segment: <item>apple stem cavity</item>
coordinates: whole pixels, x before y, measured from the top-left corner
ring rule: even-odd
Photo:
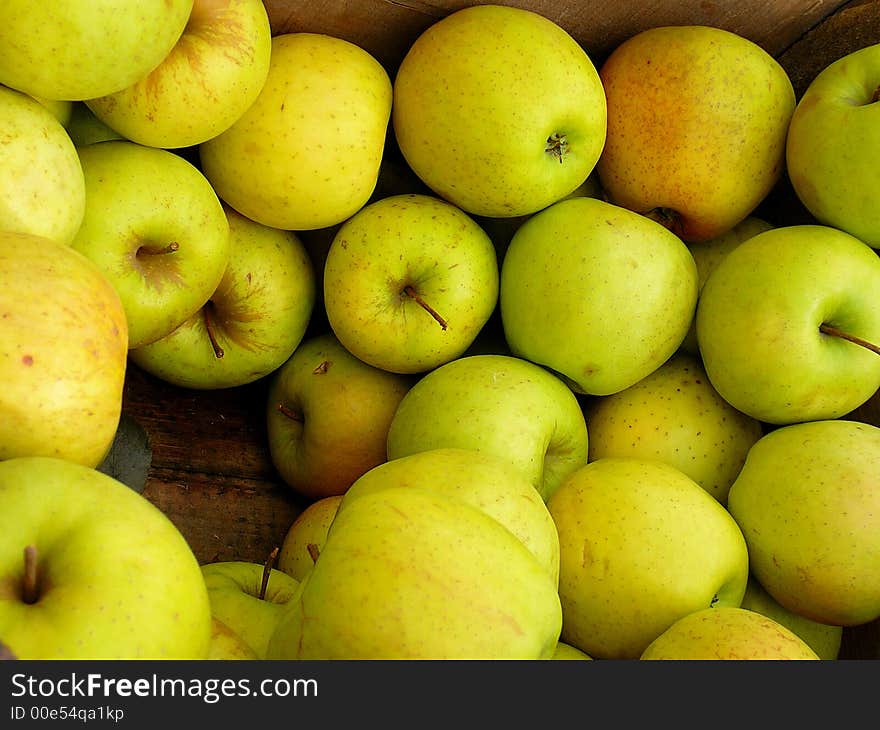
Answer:
[[[677,211],[666,207],[657,207],[646,212],[644,216],[658,223],[680,237],[683,232],[683,228],[681,218]]]
[[[879,355],[880,355],[880,346],[869,342],[865,340],[845,332],[833,326],[823,322],[818,329],[824,334],[846,340],[863,347]]]
[[[555,132],[546,139],[545,152],[558,159],[558,163],[562,164],[564,158],[568,152],[569,146],[566,135]]]
[[[444,332],[448,327],[447,321],[428,304],[423,300],[411,285],[406,285],[403,290],[404,294],[413,300],[434,318],[439,324]]]
[[[260,600],[265,600],[266,593],[271,572],[275,564],[279,552],[279,548],[275,546],[270,553],[264,565],[260,589],[258,596]]]
[[[304,422],[302,414],[286,406],[282,403],[278,403],[277,408],[278,412],[290,419],[299,422]]]
[[[212,302],[209,301],[203,308],[203,318],[206,331],[215,356],[218,359],[223,358],[225,353],[223,349],[218,342],[213,329],[212,320],[209,310],[212,308]]]
[[[880,86],[878,86],[875,90],[869,102],[870,103],[874,103],[880,101]]]
[[[162,255],[176,252],[179,248],[179,242],[173,241],[165,246],[156,246],[144,245],[139,248],[137,253],[140,255]]]
[[[38,581],[38,557],[36,545],[29,545],[24,548],[24,571],[22,583],[22,599],[25,604],[35,604],[39,598]]]

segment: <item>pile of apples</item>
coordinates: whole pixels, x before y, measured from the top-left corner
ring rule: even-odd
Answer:
[[[747,38],[710,26],[652,27],[622,42],[599,67],[562,27],[532,11],[490,4],[456,10],[421,33],[392,74],[356,44],[305,30],[274,35],[260,0],[162,0],[47,3],[7,0],[0,7],[0,599],[0,644],[19,658],[436,659],[834,659],[844,630],[880,618],[880,425],[851,417],[880,392],[880,42],[828,65],[799,100],[780,63]],[[265,416],[272,460],[283,482],[309,502],[265,564],[237,561],[199,564],[181,532],[148,500],[98,469],[118,430],[127,368],[133,366],[185,389],[234,388],[266,378]],[[815,223],[774,226],[755,213],[785,174]]]

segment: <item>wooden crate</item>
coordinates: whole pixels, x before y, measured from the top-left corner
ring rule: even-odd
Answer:
[[[273,547],[279,546],[291,522],[306,504],[278,477],[269,457],[265,431],[266,379],[244,387],[218,391],[188,391],[163,382],[129,365],[123,412],[145,430],[152,453],[144,494],[175,521],[201,562],[224,560],[263,561]],[[838,0],[743,0],[739,2],[667,0],[596,2],[565,2],[558,0],[518,0],[507,4],[537,10],[560,24],[582,43],[597,64],[623,39],[640,30],[657,25],[699,23],[725,28],[750,38],[777,58],[790,75],[798,97],[822,67],[851,51],[880,41],[880,0],[845,2]],[[474,3],[452,0],[388,2],[384,0],[265,0],[275,34],[305,30],[327,33],[355,42],[370,52],[392,73],[411,42],[429,25],[452,10]],[[776,225],[812,221],[784,178],[760,208],[760,215]],[[880,658],[880,622],[845,630],[841,656],[845,658]],[[880,393],[852,416],[880,427]],[[308,237],[317,262],[328,232],[318,232]],[[315,318],[307,336],[327,328],[320,315]]]

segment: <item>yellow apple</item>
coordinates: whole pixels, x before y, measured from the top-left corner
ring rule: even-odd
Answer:
[[[749,557],[741,530],[722,505],[695,482],[673,466],[660,461],[628,457],[608,457],[591,462],[568,476],[547,502],[560,539],[560,574],[559,591],[563,612],[561,639],[595,658],[636,659],[654,639],[685,614],[712,606],[739,606],[748,579]]]
[[[71,243],[83,220],[85,209],[85,185],[83,173],[74,145],[64,127],[49,109],[34,98],[14,90],[0,86],[0,192],[0,230],[19,231],[49,238],[66,245]]]
[[[35,3],[30,0],[4,0],[0,5],[0,82],[30,94],[52,100],[84,100],[115,92],[136,82],[159,64],[171,50],[186,26],[194,0],[88,0],[56,0],[50,3]]]
[[[51,240],[19,233],[0,232],[0,323],[0,459],[38,455],[58,457],[94,468],[102,461],[112,443],[120,420],[128,347],[127,321],[119,295],[97,267],[76,250]]]
[[[241,213],[258,222],[282,229],[303,230],[327,227],[347,219],[366,203],[376,186],[391,109],[391,80],[377,60],[357,45],[329,35],[302,32],[281,34],[272,38],[270,65],[265,83],[251,107],[224,132],[198,146],[202,168],[221,198]]]
[[[749,449],[763,434],[761,422],[736,410],[715,391],[697,357],[679,351],[652,373],[628,388],[612,395],[597,397],[584,407],[590,439],[588,457],[590,461],[609,456],[630,456],[659,459],[676,467],[700,485],[722,504],[726,504],[728,491],[743,465]]]
[[[337,514],[321,552],[271,636],[266,659],[547,659],[553,654],[559,637],[561,614],[557,591],[546,571],[516,536],[486,513],[459,498],[415,487],[404,489],[386,489],[357,498]]]
[[[295,519],[286,533],[277,557],[277,568],[297,580],[301,581],[314,564],[326,540],[327,535],[343,496],[339,494],[317,499],[306,506]]]
[[[606,122],[605,95],[596,69],[583,47],[560,26],[537,12],[491,3],[458,9],[430,26],[412,44],[401,63],[394,81],[393,130],[400,150],[416,174],[439,195],[472,214],[494,217],[510,217],[530,214],[562,199],[583,183],[594,168],[605,140]]]
[[[211,638],[207,658],[213,660],[254,660],[258,659],[255,651],[236,633],[223,622],[216,617],[212,617],[211,630]]]
[[[267,12],[262,0],[195,0],[186,27],[176,44],[158,66],[132,85],[111,94],[87,100],[88,106],[100,120],[130,140],[149,146],[175,148],[197,145],[222,133],[245,112],[260,92],[268,74],[271,48],[271,30]]]
[[[599,70],[607,97],[608,123],[606,143],[596,169],[609,201],[658,219],[687,241],[706,241],[719,236],[752,213],[780,178],[784,167],[786,130],[795,107],[795,94],[790,79],[778,61],[754,41],[724,29],[698,25],[652,27],[628,38],[613,50]]]
[[[721,606],[714,608],[705,608],[689,614],[678,620],[646,647],[640,660],[818,660],[816,653],[799,637],[780,623],[759,613],[741,607]]]
[[[344,495],[337,509],[338,514],[348,508],[352,501],[364,495],[391,488],[421,488],[443,494],[456,496],[485,512],[517,536],[546,570],[556,586],[559,578],[559,540],[554,522],[541,495],[522,471],[502,457],[464,448],[437,448],[394,459],[371,469],[353,483]]]

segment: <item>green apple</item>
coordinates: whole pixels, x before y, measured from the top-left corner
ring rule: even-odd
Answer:
[[[270,65],[264,85],[253,104],[228,129],[198,146],[202,168],[221,198],[243,214],[263,224],[283,229],[304,230],[328,227],[349,218],[365,204],[376,186],[390,116],[392,89],[387,72],[372,55],[349,41],[323,34],[300,32],[279,34],[272,38]]]
[[[755,660],[819,660],[818,656],[806,643],[790,630],[771,618],[745,608],[727,606],[714,608],[705,608],[682,617],[659,636],[644,650],[640,660],[727,660],[732,661]]]
[[[770,223],[754,215],[750,215],[731,229],[713,239],[706,241],[686,244],[697,266],[698,280],[698,291],[701,292],[706,280],[711,272],[727,254],[742,243],[755,235],[773,227]],[[700,353],[696,335],[696,321],[693,317],[690,327],[680,347],[681,351],[699,357]]]
[[[314,306],[316,285],[314,271],[303,244],[294,232],[270,228],[250,220],[224,205],[229,227],[229,261],[219,285],[201,309],[166,336],[130,351],[130,360],[146,371],[166,381],[185,388],[210,389],[237,387],[269,375],[288,360],[306,333]]]
[[[880,193],[880,140],[876,134],[880,118],[880,43],[875,43],[851,52],[824,67],[813,79],[800,98],[790,122],[786,150],[787,172],[797,197],[819,222],[848,232],[874,248],[880,249],[880,218],[875,209],[875,202]]]
[[[300,582],[312,567],[320,553],[343,496],[339,494],[316,499],[307,505],[296,517],[286,533],[277,557],[277,568]]]
[[[395,76],[392,124],[397,144],[412,169],[435,193],[474,215],[510,217],[531,214],[568,195],[587,179],[598,159],[605,140],[607,110],[601,80],[588,54],[561,26],[534,11],[495,4],[466,7],[444,17],[426,29],[408,49]]]
[[[7,517],[0,535],[0,636],[18,658],[26,659],[205,659],[210,644],[211,614],[207,590],[197,561],[184,537],[164,513],[132,489],[99,471],[62,459],[47,457],[18,457],[0,462],[0,513]]]
[[[840,417],[868,399],[880,386],[880,308],[877,304],[877,293],[880,289],[880,258],[869,246],[843,231],[822,225],[782,226],[753,236],[727,255],[709,275],[700,294],[696,315],[696,331],[699,348],[709,379],[720,395],[737,409],[764,422],[775,425]]]
[[[607,96],[608,116],[607,140],[596,168],[609,201],[656,219],[688,242],[707,241],[722,235],[754,211],[780,179],[785,165],[785,138],[796,100],[791,80],[779,62],[758,44],[729,30],[699,25],[652,27],[627,38],[610,53],[599,71]]]
[[[266,576],[266,565],[247,561],[220,561],[203,564],[201,570],[208,594],[212,616],[222,622],[243,640],[259,659],[264,659],[268,640],[289,604],[299,590],[299,582],[286,573],[270,567]]]
[[[486,354],[458,358],[423,375],[401,400],[388,430],[387,457],[391,460],[423,451],[446,447],[472,449],[503,458],[521,470],[546,501],[566,475],[587,463],[588,435],[584,415],[577,397],[559,378],[538,365],[514,356]]]
[[[129,348],[135,348],[164,337],[198,311],[217,289],[227,265],[230,252],[229,225],[221,203],[207,179],[194,165],[170,151],[142,146],[127,140],[112,140],[77,148],[85,179],[86,199],[85,216],[72,244],[75,249],[93,261],[112,283],[122,299],[129,325]]]
[[[816,622],[840,626],[859,625],[880,617],[880,492],[877,488],[877,476],[880,471],[880,427],[854,421],[831,419],[780,426],[761,438],[750,451],[742,471],[729,491],[728,509],[742,529],[749,548],[752,574],[775,600],[786,609]]]
[[[92,468],[102,462],[112,443],[120,421],[128,351],[127,319],[119,296],[101,271],[89,260],[70,247],[49,239],[21,233],[0,232],[0,327],[0,459],[36,455],[62,458]]]
[[[571,645],[561,641],[559,641],[552,657],[549,657],[554,660],[592,660],[591,656]]]
[[[561,557],[559,591],[563,613],[561,639],[597,659],[637,659],[647,646],[680,617],[702,608],[740,605],[747,584],[749,561],[746,543],[736,522],[718,501],[680,470],[659,460],[630,457],[608,457],[591,462],[569,475],[547,502],[559,535]]]
[[[71,140],[76,147],[103,141],[114,140],[124,140],[124,137],[95,116],[89,107],[82,101],[77,101],[72,103],[70,118],[66,126],[66,130]]]
[[[42,104],[28,95],[0,86],[0,210],[0,230],[19,231],[49,238],[66,245],[70,244],[82,222],[86,205],[83,172],[73,143],[59,120]]]
[[[589,461],[611,456],[628,456],[659,459],[676,467],[700,485],[722,504],[726,504],[728,490],[741,469],[750,448],[764,434],[761,422],[736,410],[714,390],[699,359],[679,351],[652,373],[633,385],[615,394],[597,397],[584,407],[589,437]]]
[[[313,499],[344,493],[356,479],[371,468],[386,460],[386,440],[391,421],[402,399],[412,385],[412,378],[376,368],[355,357],[343,347],[331,332],[310,337],[300,344],[288,360],[271,377],[266,406],[267,441],[271,460],[281,478],[300,495]]]
[[[83,100],[118,91],[139,80],[160,63],[171,50],[186,26],[194,0],[89,0],[60,0],[42,5],[26,0],[5,0],[0,6],[0,46],[5,50],[0,56],[0,83],[36,96],[57,100]]]
[[[817,622],[788,610],[779,604],[761,585],[754,577],[750,575],[741,607],[760,613],[780,623],[798,636],[810,646],[820,659],[827,660],[837,659],[840,651],[843,629],[842,627]]]
[[[207,658],[213,660],[258,660],[257,655],[249,645],[236,633],[220,620],[214,617],[212,623],[211,638]]]
[[[95,115],[110,127],[136,143],[163,148],[179,148],[197,145],[222,133],[238,120],[257,98],[268,75],[271,47],[271,29],[266,8],[261,0],[195,0],[186,26],[175,45],[158,66],[126,88],[85,102]]]
[[[489,515],[517,536],[545,569],[556,586],[559,578],[559,541],[555,525],[540,494],[523,472],[507,460],[495,455],[464,448],[439,448],[407,455],[376,466],[353,483],[343,496],[336,512],[346,510],[352,501],[364,495],[391,488],[419,488],[460,498]]]
[[[514,234],[502,264],[500,279],[500,311],[506,338],[513,353],[558,372],[576,392],[604,396],[627,388],[659,367],[679,347],[693,319],[698,293],[698,277],[695,263],[683,241],[661,225],[629,210],[588,196],[558,202],[529,218]]]
[[[327,253],[323,279],[323,301],[330,326],[342,344],[359,359],[384,370],[413,374],[427,371],[462,355],[492,314],[498,301],[499,272],[495,249],[489,236],[472,218],[452,204],[431,195],[403,194],[377,200],[361,209],[340,227]]]
[[[300,584],[300,591],[273,632],[267,650],[266,659],[542,659],[551,657],[558,640],[561,622],[559,598],[546,570],[515,535],[486,513],[459,498],[415,487],[404,489],[386,489],[357,498],[337,513],[316,563]]]

